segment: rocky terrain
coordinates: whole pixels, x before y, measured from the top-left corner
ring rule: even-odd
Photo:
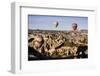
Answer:
[[[29,55],[29,60],[40,59],[40,60],[43,59],[43,60],[48,59],[68,59],[83,58],[88,58],[88,34],[87,30],[73,31],[63,31],[47,30],[29,30],[28,35],[28,47],[31,48],[31,49],[28,49]],[[43,37],[43,38],[42,42],[43,41],[40,47],[39,48],[35,48],[35,45],[37,44],[34,44],[36,40],[37,39],[35,39],[37,35],[38,37],[38,35]],[[35,49],[36,52],[34,54],[34,50],[32,50],[32,49]]]

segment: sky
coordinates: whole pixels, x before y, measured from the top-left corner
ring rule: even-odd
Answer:
[[[48,30],[71,30],[72,28],[72,23],[77,23],[78,24],[78,28],[79,30],[84,29],[88,29],[88,17],[73,16],[52,16],[48,15],[50,16],[44,15],[28,15],[28,27],[29,29],[33,29]],[[54,23],[56,21],[60,22],[59,23],[58,27],[56,27]]]

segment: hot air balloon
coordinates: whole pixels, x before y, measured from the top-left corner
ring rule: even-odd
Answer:
[[[72,23],[72,27],[73,31],[76,31],[78,26],[77,23]]]
[[[59,23],[60,22],[56,21],[52,23],[54,24],[56,28],[58,27]]]

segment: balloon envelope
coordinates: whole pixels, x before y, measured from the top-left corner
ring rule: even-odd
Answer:
[[[78,25],[76,24],[78,23],[72,23],[72,28],[74,31],[77,30]]]
[[[60,22],[56,21],[53,23],[55,26],[56,27],[58,27],[59,23]]]

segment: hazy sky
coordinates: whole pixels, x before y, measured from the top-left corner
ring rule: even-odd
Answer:
[[[38,15],[28,15],[28,25],[30,29],[35,29],[50,30],[70,30],[72,25],[72,23],[77,23],[78,25],[78,27],[79,31],[81,29],[88,29],[88,17],[84,17],[74,16],[52,16]],[[58,21],[59,23],[58,27],[56,28],[54,24],[55,21]]]

